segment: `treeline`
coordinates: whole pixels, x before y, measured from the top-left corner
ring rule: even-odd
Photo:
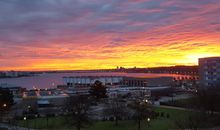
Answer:
[[[101,71],[110,72],[119,72],[136,73],[162,73],[179,74],[196,75],[198,75],[198,66],[170,66],[168,67],[158,67],[142,68],[138,68],[136,67],[132,68],[128,68],[120,67],[116,69],[103,70],[99,70],[101,73]]]

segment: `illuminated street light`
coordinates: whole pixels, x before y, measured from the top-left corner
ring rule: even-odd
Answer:
[[[150,127],[150,118],[147,118],[147,127]]]
[[[147,118],[147,121],[150,122],[150,118]]]
[[[3,107],[7,107],[7,104],[3,104]]]
[[[27,118],[26,117],[23,118],[26,122]]]

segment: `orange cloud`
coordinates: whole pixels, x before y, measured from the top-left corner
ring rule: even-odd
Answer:
[[[133,66],[142,67],[167,66],[172,65],[197,65],[197,59],[201,57],[212,56],[220,56],[220,22],[220,11],[219,13],[220,2],[216,0],[202,0],[201,2],[169,0],[171,1],[150,0],[128,1],[117,1],[110,3],[104,1],[98,0],[86,3],[80,0],[73,4],[69,0],[59,3],[55,2],[44,2],[40,1],[23,3],[19,3],[13,2],[0,4],[0,65],[0,70],[70,70],[93,69],[100,69],[115,68],[116,66],[133,67]],[[24,11],[27,4],[30,8]],[[56,10],[58,6],[60,10]]]

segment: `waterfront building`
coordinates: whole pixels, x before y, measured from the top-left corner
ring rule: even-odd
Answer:
[[[23,92],[27,90],[26,89],[16,85],[4,83],[0,83],[0,88],[7,89],[9,89],[12,93],[14,97],[22,97]]]
[[[71,77],[63,77],[63,81],[65,85],[75,87],[89,87],[90,85],[95,83],[95,81],[99,81],[103,83],[105,85],[118,85],[122,82],[123,78],[124,77],[116,76],[73,76]]]
[[[105,85],[110,87],[115,86],[119,86],[136,87],[157,87],[166,86],[170,86],[171,83],[173,79],[172,77],[163,77],[157,76],[153,77],[130,77],[122,76],[124,77],[114,76],[74,76],[70,77],[63,77],[64,86],[65,85],[76,88],[83,87],[88,87],[96,81],[100,81],[101,82]]]
[[[137,77],[117,76],[79,76],[63,77],[63,81],[66,86],[69,88],[64,91],[69,95],[74,95],[78,94],[83,95],[88,95],[89,93],[90,85],[94,83],[95,81],[99,81],[103,83],[107,88],[108,96],[110,97],[114,97],[118,94],[125,95],[130,94],[134,96],[145,96],[149,97],[153,91],[154,92],[165,91],[165,90],[170,89],[171,82],[173,81],[173,77],[166,76],[162,76],[156,75],[158,76],[144,77]]]
[[[173,79],[172,77],[147,77],[149,78],[141,77],[124,77],[123,80],[122,84],[129,87],[157,87],[166,86],[170,86],[171,83]]]

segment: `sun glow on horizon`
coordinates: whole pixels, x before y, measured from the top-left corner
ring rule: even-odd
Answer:
[[[211,57],[220,56],[216,54],[189,54],[191,55],[186,55],[187,60],[188,58],[187,62],[191,63],[195,63],[195,65],[198,65],[198,59],[200,58]]]
[[[30,67],[31,66],[18,68],[19,67],[13,68],[6,68],[1,70],[6,71],[10,70],[21,71],[38,71],[57,70],[88,70],[107,69],[114,69],[118,66],[124,67],[127,68],[132,68],[136,67],[139,68],[158,67],[164,67],[180,65],[192,66],[193,65],[198,65],[198,59],[200,58],[217,56],[219,55],[215,54],[189,54],[191,55],[186,55],[182,60],[180,59],[168,59],[166,60],[171,62],[170,63],[168,62],[163,63],[163,61],[160,62],[160,64],[157,64],[158,61],[154,59],[151,60],[151,59],[145,62],[142,62],[141,65],[135,62],[134,61],[132,65],[120,64],[113,64],[115,65],[106,64],[106,65],[102,62],[100,63],[96,61],[94,62],[84,61],[83,63],[75,64],[67,61],[63,61],[63,64],[62,62],[57,64],[57,62],[52,63],[50,62],[43,62]],[[99,65],[93,66],[95,63]],[[161,58],[156,58],[159,59]]]
[[[205,0],[202,2],[197,2],[188,0],[184,1],[172,0],[174,1],[142,0],[132,0],[126,1],[120,0],[112,2],[100,0],[95,0],[95,2],[91,0],[86,1],[82,0],[70,1],[72,0],[58,1],[54,0],[48,1],[33,1],[29,2],[20,0],[19,2],[15,1],[7,2],[0,0],[0,70],[80,70],[103,69],[113,69],[119,66],[127,68],[131,68],[135,66],[140,68],[166,66],[183,65],[198,65],[198,58],[205,57],[220,56],[220,26],[219,22],[220,14],[219,9],[220,5],[220,1]]]

